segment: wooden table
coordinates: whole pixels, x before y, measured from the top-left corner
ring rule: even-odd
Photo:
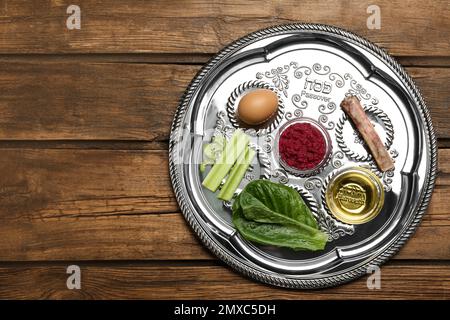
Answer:
[[[295,299],[380,298],[448,299],[450,295],[450,81],[450,3],[446,1],[236,1],[65,1],[8,1],[2,0],[0,7],[0,298],[81,298],[85,299],[132,298],[167,299],[190,298],[291,298]],[[211,56],[230,41],[262,27],[300,21],[325,23],[343,27],[362,35],[385,48],[403,64],[420,86],[431,111],[439,143],[439,175],[430,207],[417,232],[396,257],[382,268],[382,289],[368,291],[365,278],[336,288],[311,291],[296,291],[275,288],[254,282],[234,272],[204,249],[183,219],[173,194],[168,174],[168,138],[171,121],[179,99],[192,77]],[[67,8],[72,3],[81,7],[81,30],[66,29]],[[81,290],[68,290],[66,268],[73,263],[81,267]],[[367,6],[377,4],[381,10],[381,29],[368,30],[367,25]]]

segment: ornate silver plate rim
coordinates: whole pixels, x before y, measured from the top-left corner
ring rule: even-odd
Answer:
[[[223,49],[202,68],[194,78],[186,90],[177,109],[172,125],[169,146],[169,171],[174,191],[182,212],[187,221],[206,247],[210,250],[219,258],[236,270],[256,280],[269,284],[284,287],[309,289],[335,286],[352,280],[366,274],[368,267],[381,265],[392,257],[413,234],[420,222],[428,206],[434,186],[437,167],[437,148],[435,135],[429,112],[417,86],[403,68],[385,51],[369,41],[351,32],[336,27],[319,24],[306,24],[301,23],[275,26],[254,32],[235,41]],[[182,126],[189,104],[207,74],[229,56],[252,43],[273,36],[303,32],[313,32],[320,35],[337,37],[360,47],[384,62],[400,80],[417,107],[421,117],[424,121],[427,149],[430,159],[428,164],[422,196],[405,228],[389,244],[384,250],[374,255],[369,259],[342,273],[330,274],[324,274],[320,277],[310,278],[294,279],[275,272],[265,272],[260,270],[231,254],[224,246],[218,245],[217,241],[206,231],[196,217],[196,213],[187,193],[183,188],[183,181],[176,161],[180,156],[176,147],[182,133]]]

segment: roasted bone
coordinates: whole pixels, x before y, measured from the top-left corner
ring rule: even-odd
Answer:
[[[375,161],[382,172],[393,169],[394,165],[393,161],[380,138],[366,114],[360,103],[358,98],[354,96],[349,96],[342,101],[340,106],[351,119],[367,145]]]

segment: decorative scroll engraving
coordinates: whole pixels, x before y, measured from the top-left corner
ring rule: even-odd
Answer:
[[[287,74],[290,69],[290,65],[285,65],[282,67],[278,67],[270,70],[263,73],[259,72],[255,75],[257,79],[261,79],[264,77],[271,79],[275,87],[283,93],[285,97],[288,97],[287,89],[289,88],[289,80]]]
[[[260,166],[260,173],[259,178],[261,178],[270,179],[271,173],[271,162],[267,153],[264,147],[265,146],[261,147],[252,143],[250,143],[250,147],[251,147],[256,150],[257,154],[257,158]]]
[[[291,99],[291,100],[293,104],[296,108],[293,113],[290,111],[285,114],[285,118],[288,120],[290,120],[296,117],[298,118],[303,116],[303,112],[302,109],[306,109],[308,106],[308,105],[307,101],[303,100],[302,102],[301,97],[299,94],[294,94]]]
[[[324,124],[325,128],[328,130],[333,130],[335,126],[335,124],[332,120],[328,121],[328,116],[324,114],[323,114],[321,115],[320,115],[318,120],[319,120],[320,123]]]
[[[341,88],[345,85],[345,81],[343,77],[337,73],[332,73],[329,75],[329,79],[332,81],[334,81],[334,84],[337,86],[335,87]]]
[[[322,179],[319,177],[310,177],[304,181],[304,185],[305,189],[310,190],[312,190],[316,188],[319,189],[322,187],[323,183]]]
[[[392,190],[392,184],[394,175],[394,171],[393,170],[389,170],[383,174],[383,182],[385,191],[388,192]]]
[[[375,105],[379,103],[379,100],[368,93],[366,89],[362,87],[362,85],[355,80],[354,80],[352,75],[348,73],[347,72],[344,76],[345,80],[350,80],[350,87],[347,92],[346,96],[352,95],[356,96],[361,100],[370,100],[371,98],[371,102],[374,106]]]
[[[328,242],[335,240],[346,235],[350,235],[354,234],[355,230],[354,226],[352,225],[345,224],[335,219],[328,214],[324,210],[318,209],[316,218],[321,230],[325,232],[328,236]]]
[[[317,74],[323,76],[328,74],[328,79],[332,81],[336,87],[340,88],[344,87],[346,82],[344,78],[339,74],[334,72],[330,74],[331,68],[326,65],[322,66],[321,64],[317,63],[313,64],[312,68],[305,66],[301,66],[296,62],[291,62],[290,65],[294,71],[294,77],[300,79],[305,75],[311,75],[313,71]]]
[[[340,168],[343,164],[344,153],[341,151],[337,151],[333,154],[331,162],[332,166],[336,169]]]
[[[319,112],[321,112],[323,114],[329,114],[333,113],[336,109],[337,107],[335,103],[333,102],[329,102],[326,106],[323,104],[321,104],[318,108]]]
[[[270,153],[272,150],[273,137],[269,134],[266,134],[263,139],[264,143],[262,145],[262,150],[267,153]]]
[[[331,70],[329,66],[325,65],[322,68],[322,65],[318,63],[314,63],[316,64],[313,64],[313,71],[317,74],[321,75],[325,75],[329,74]]]
[[[346,80],[351,80],[349,90],[346,94],[354,94],[367,101],[372,96],[355,80],[353,78],[351,74],[347,73],[343,76],[335,72],[331,72],[331,68],[327,65],[323,65],[319,63],[315,63],[311,66],[301,65],[297,62],[293,61],[288,65],[280,66],[264,72],[259,72],[255,75],[257,79],[263,79],[264,77],[271,80],[276,88],[283,93],[285,97],[288,97],[287,89],[289,89],[290,83],[288,76],[289,71],[293,69],[293,74],[295,78],[300,79],[313,73],[314,73],[320,76],[327,76],[331,83],[312,79],[306,79],[307,83],[305,85],[309,84],[316,92],[331,93],[332,85],[333,84],[338,88],[342,88],[346,84]],[[377,104],[378,100],[374,97],[371,103]]]
[[[310,75],[312,71],[310,67],[304,66],[299,66],[297,62],[292,62],[289,64],[293,67],[294,71],[294,77],[298,79],[301,79],[305,73],[305,75]]]
[[[397,150],[396,149],[392,149],[391,148],[390,153],[393,159],[397,158],[399,154]]]
[[[225,117],[226,117],[226,113],[224,111],[220,111],[217,113],[217,117],[216,124],[213,136],[223,135],[229,139],[234,131],[234,128],[231,126],[226,124]]]
[[[297,109],[293,112],[289,112],[291,111],[286,112],[285,117],[286,120],[290,120],[294,118],[299,118],[303,116],[303,113],[301,109]]]
[[[279,183],[283,184],[287,184],[289,181],[288,175],[284,169],[279,168],[279,169],[274,170],[271,175],[272,175],[273,178],[277,179]]]
[[[375,97],[374,97],[357,81],[353,77],[350,73],[345,73],[343,77],[338,73],[332,72],[329,66],[318,63],[314,63],[311,67],[304,65],[299,65],[298,62],[293,61],[288,65],[280,66],[265,72],[259,72],[255,75],[257,79],[262,79],[264,78],[271,79],[275,87],[284,94],[285,97],[288,97],[287,89],[289,89],[290,82],[288,76],[289,71],[292,69],[295,78],[300,79],[305,75],[307,76],[312,74],[313,72],[318,75],[323,76],[328,75],[328,79],[332,81],[337,88],[343,88],[348,80],[349,81],[350,87],[346,93],[346,95],[354,95],[363,100],[370,100],[372,105],[377,105],[380,101]],[[331,90],[331,83],[325,82],[320,82],[315,83],[308,79],[306,80],[310,82],[310,86],[314,86],[315,91],[320,91],[318,87],[325,85],[324,93],[329,93]]]
[[[301,95],[297,94],[294,94],[291,99],[292,102],[296,108],[301,109],[306,109],[308,106],[308,102],[304,100],[302,102],[301,97]]]
[[[244,179],[250,181],[255,180],[255,174],[253,173],[253,169],[254,169],[251,165],[248,170],[245,174]]]
[[[320,75],[325,75],[329,74],[331,70],[329,66],[325,65],[323,66],[319,63],[314,63],[312,67],[313,68],[311,68],[307,66],[301,66],[296,62],[291,62],[290,65],[293,68],[294,72],[294,77],[298,78],[298,79],[302,78],[304,74],[307,75],[311,75],[312,71],[317,74]]]

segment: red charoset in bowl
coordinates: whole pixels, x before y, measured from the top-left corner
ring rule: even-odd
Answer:
[[[315,174],[321,171],[323,167],[327,164],[331,156],[332,146],[330,137],[326,129],[315,120],[308,118],[298,118],[290,121],[284,124],[279,130],[276,141],[276,148],[279,161],[282,167],[291,173],[298,176],[307,176]]]

